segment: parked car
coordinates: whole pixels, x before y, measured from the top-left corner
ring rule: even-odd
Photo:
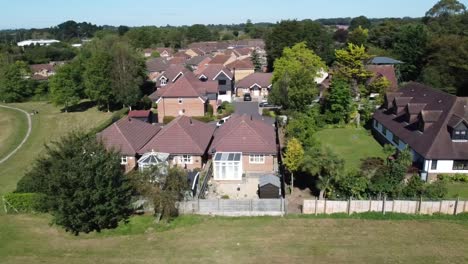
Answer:
[[[252,97],[251,97],[250,93],[245,93],[244,96],[244,101],[252,101]]]
[[[216,123],[216,126],[219,127],[225,123],[230,117],[231,116],[226,116],[228,117],[225,117],[220,120]]]
[[[279,108],[281,107],[271,104],[270,104],[267,102],[261,102],[260,104],[259,102],[259,107],[266,108]]]

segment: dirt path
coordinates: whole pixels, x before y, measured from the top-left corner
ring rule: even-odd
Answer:
[[[23,113],[26,115],[28,122],[28,128],[27,132],[25,136],[19,145],[12,151],[8,154],[2,159],[0,160],[0,164],[4,163],[6,161],[12,156],[22,147],[29,137],[31,133],[32,125],[31,117],[30,117],[29,113],[22,109],[17,108],[3,105],[0,105],[0,107],[5,108],[11,109],[22,112]]]

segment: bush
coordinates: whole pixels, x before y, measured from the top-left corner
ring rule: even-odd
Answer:
[[[4,196],[5,201],[5,205],[9,213],[16,212],[22,213],[41,212],[47,212],[48,208],[47,196],[45,194],[35,193],[9,193]]]
[[[468,182],[468,175],[466,174],[440,174],[436,177],[440,180],[452,182]]]
[[[176,118],[177,117],[171,116],[165,116],[163,119],[163,123],[166,124],[170,123],[170,122]]]
[[[445,181],[441,181],[439,180],[429,184],[427,184],[424,191],[424,196],[430,199],[441,199],[445,196],[447,195],[448,191],[447,185]]]
[[[206,115],[211,116],[213,116],[213,112],[214,112],[213,108],[211,104],[208,104],[207,107],[207,111]]]
[[[195,116],[191,118],[193,118],[193,119],[203,122],[207,123],[213,121],[214,121],[214,120],[213,116]]]

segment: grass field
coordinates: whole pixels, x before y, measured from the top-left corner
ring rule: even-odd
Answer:
[[[0,165],[0,196],[5,193],[14,190],[17,182],[32,165],[35,158],[42,153],[45,144],[58,139],[70,131],[79,129],[82,130],[88,130],[95,127],[110,117],[111,113],[100,112],[94,107],[83,112],[67,113],[61,113],[59,109],[47,103],[41,102],[27,102],[29,103],[9,104],[12,106],[23,109],[30,113],[33,110],[38,110],[39,114],[32,116],[32,131],[30,137],[23,146],[17,153],[4,163]],[[13,139],[11,144],[12,146],[22,140],[27,125],[25,117],[14,129],[18,129],[19,133],[15,134],[19,139]],[[12,122],[6,123],[0,123],[0,131],[7,130],[12,130],[11,126]],[[0,112],[3,113],[4,109],[0,107]]]
[[[48,216],[12,215],[7,217],[0,215],[0,256],[3,263],[246,263],[464,263],[468,262],[468,254],[466,247],[468,240],[468,227],[467,222],[444,220],[400,220],[324,219],[265,217],[242,218],[182,217],[172,223],[173,227],[159,228],[147,217],[134,218],[130,227],[100,234],[91,234],[75,237],[54,226],[48,226],[49,220]]]
[[[337,154],[345,160],[345,166],[346,170],[359,169],[361,159],[368,157],[378,157],[385,158],[381,145],[377,142],[367,130],[360,128],[333,128],[331,129],[325,129],[316,133],[315,136],[322,144],[329,147]]]
[[[27,119],[24,113],[11,109],[0,107],[0,159],[1,159],[10,153],[22,140],[26,134],[27,130]]]

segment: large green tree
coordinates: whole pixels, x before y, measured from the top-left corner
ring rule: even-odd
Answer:
[[[359,94],[359,85],[364,85],[368,79],[373,75],[365,68],[365,64],[370,57],[367,53],[365,47],[362,45],[359,46],[349,42],[347,48],[345,49],[336,50],[335,53],[336,57],[335,66],[338,75],[347,79],[352,85],[353,91],[355,95]]]
[[[324,104],[325,110],[325,114],[328,120],[327,121],[334,124],[341,123],[349,123],[351,115],[353,111],[353,102],[351,93],[350,84],[346,79],[340,78],[335,78],[332,82],[330,88],[329,93],[326,98],[326,103]]]
[[[82,79],[82,74],[83,70],[78,60],[76,60],[71,63],[63,65],[57,69],[56,74],[51,77],[49,81],[50,99],[54,105],[59,105],[64,106],[66,113],[69,107],[74,105],[78,103],[82,99],[84,95],[84,89]]]
[[[357,45],[362,45],[366,46],[369,34],[369,30],[361,27],[362,26],[358,26],[358,27],[349,33],[348,38],[348,42]]]
[[[317,85],[314,79],[319,76],[321,71],[327,69],[325,63],[314,52],[307,48],[306,43],[302,42],[295,45],[291,48],[285,48],[282,56],[275,61],[275,69],[272,80],[273,86],[272,92],[269,98],[270,102],[283,106],[284,109],[289,109],[302,111],[311,104],[318,92]]]
[[[97,103],[101,108],[106,108],[109,112],[110,108],[110,105],[115,95],[112,88],[112,82],[111,78],[112,74],[113,60],[112,56],[103,50],[96,50],[86,62],[84,74],[84,78],[85,92],[89,98]]]
[[[32,95],[32,82],[28,79],[30,74],[28,66],[24,62],[18,61],[14,63],[7,63],[0,65],[0,101],[7,102],[18,102],[23,100]]]
[[[369,29],[371,26],[371,22],[367,17],[363,16],[358,16],[360,17],[356,17],[351,20],[349,30],[352,31],[357,28],[360,27],[364,28],[365,29]]]
[[[186,36],[190,42],[194,42],[205,41],[213,40],[213,36],[209,28],[208,29],[205,25],[199,24],[195,24],[189,27],[188,27]]]

